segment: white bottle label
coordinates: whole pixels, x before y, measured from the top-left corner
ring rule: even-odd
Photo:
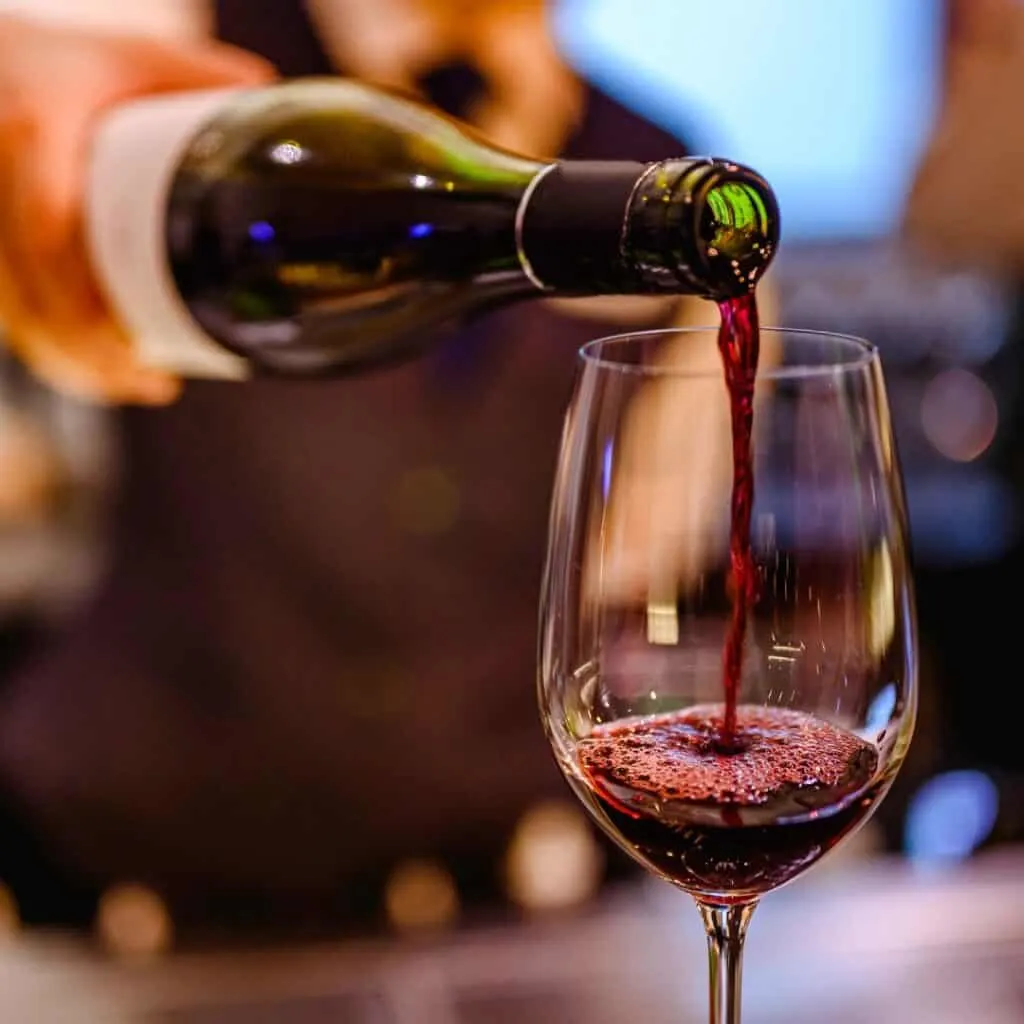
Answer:
[[[130,335],[140,360],[149,366],[192,377],[242,379],[251,373],[247,363],[212,340],[192,317],[176,289],[168,263],[165,222],[167,199],[179,161],[201,128],[239,93],[231,89],[180,94],[146,99],[115,109],[100,125],[95,135],[85,202],[86,233],[96,277],[114,313]]]

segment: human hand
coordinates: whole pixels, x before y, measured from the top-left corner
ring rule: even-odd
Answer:
[[[273,78],[274,69],[254,55],[214,42],[182,46],[151,38],[66,29],[17,17],[0,17],[0,323],[7,344],[35,374],[57,389],[92,400],[163,405],[176,397],[179,385],[175,377],[140,365],[133,356],[130,340],[112,317],[92,276],[81,223],[83,191],[91,130],[104,109],[135,97],[162,92],[261,84]]]

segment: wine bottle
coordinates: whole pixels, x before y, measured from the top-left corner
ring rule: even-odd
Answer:
[[[147,364],[194,376],[336,375],[412,355],[433,343],[437,327],[476,311],[533,296],[686,293],[719,299],[750,290],[771,260],[778,242],[779,212],[770,186],[752,170],[718,159],[670,159],[660,163],[539,161],[497,150],[464,126],[414,100],[345,79],[301,79],[267,88],[180,94],[143,100],[111,111],[95,132],[86,209],[87,234],[98,282]]]

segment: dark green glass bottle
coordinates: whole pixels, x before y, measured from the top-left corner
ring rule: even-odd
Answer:
[[[341,374],[413,354],[434,342],[437,327],[495,305],[542,295],[692,294],[718,300],[751,290],[775,253],[779,231],[778,208],[770,186],[755,172],[727,161],[700,158],[670,159],[651,165],[626,162],[539,162],[495,149],[464,126],[415,101],[347,80],[307,79],[258,90],[150,100],[116,112],[98,136],[89,213],[98,273],[115,307],[155,363],[188,373]],[[145,227],[131,217],[131,209],[144,208]],[[110,194],[110,178],[120,175],[118,195]]]

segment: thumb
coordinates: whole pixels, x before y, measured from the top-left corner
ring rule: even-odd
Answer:
[[[125,55],[134,70],[133,92],[141,93],[239,86],[257,86],[270,83],[278,77],[275,67],[260,56],[238,48],[218,43],[211,43],[187,48],[154,40],[131,40],[132,52]]]

